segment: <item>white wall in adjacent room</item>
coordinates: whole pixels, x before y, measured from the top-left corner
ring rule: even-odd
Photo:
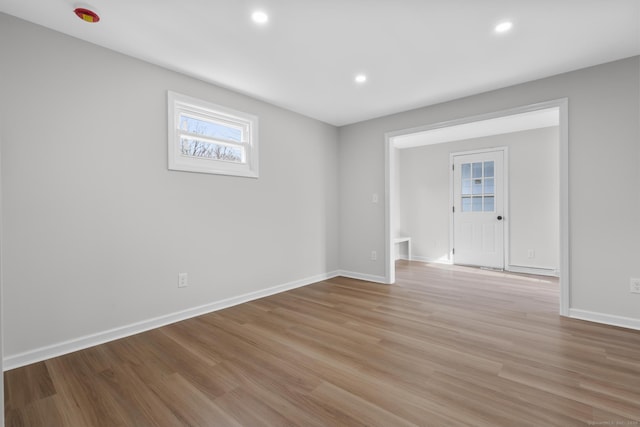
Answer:
[[[558,165],[559,143],[558,127],[551,127],[398,150],[399,163],[399,235],[411,236],[412,240],[413,255],[417,260],[449,262],[450,242],[450,153],[497,147],[508,147],[509,205],[509,215],[507,225],[509,229],[509,265],[555,271],[559,266],[559,184]],[[534,257],[529,259],[529,250],[534,250]]]

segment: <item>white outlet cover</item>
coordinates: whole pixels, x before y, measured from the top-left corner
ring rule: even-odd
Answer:
[[[188,285],[188,273],[179,273],[178,278],[178,287],[187,287]]]

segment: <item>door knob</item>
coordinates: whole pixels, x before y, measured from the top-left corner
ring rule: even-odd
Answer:
[[[502,220],[504,218],[500,215],[498,216],[497,217],[498,220]]]

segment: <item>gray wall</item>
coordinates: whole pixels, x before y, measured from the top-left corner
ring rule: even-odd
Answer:
[[[417,260],[434,261],[449,261],[450,245],[450,153],[493,147],[508,147],[509,193],[509,214],[507,223],[509,228],[509,265],[514,266],[555,270],[559,268],[559,183],[558,164],[559,142],[558,127],[544,128],[398,150],[399,168],[399,202],[398,213],[400,235],[411,236],[413,255]],[[535,250],[535,258],[528,258],[528,249]]]
[[[639,59],[633,58],[337,129],[336,128],[230,91],[116,53],[0,14],[0,123],[2,191],[2,244],[5,356],[10,356],[205,304],[342,269],[348,272],[384,276],[384,203],[372,203],[371,193],[384,194],[384,133],[564,97],[569,97],[572,307],[638,318],[640,299],[629,295],[629,276],[640,276],[639,173],[638,117]],[[166,90],[176,91],[260,116],[260,180],[168,171],[166,147]],[[190,287],[177,289],[177,272],[189,272]],[[372,249],[380,254],[375,262],[370,259]]]
[[[395,131],[567,97],[569,102],[569,178],[571,299],[570,307],[583,310],[640,319],[640,295],[629,294],[629,278],[640,276],[640,219],[640,192],[637,185],[640,181],[639,106],[639,56],[436,105],[347,126],[340,129],[339,159],[340,163],[340,229],[341,265],[343,269],[384,277],[385,260],[372,261],[367,257],[371,250],[384,251],[384,204],[373,205],[369,202],[370,193],[384,191],[385,132]]]
[[[0,14],[0,115],[2,122],[3,261],[5,357],[251,292],[338,270],[337,128],[232,92],[1,14]],[[171,171],[167,170],[167,89],[260,116],[260,179],[253,179]],[[177,289],[177,273],[189,272],[189,288]]]

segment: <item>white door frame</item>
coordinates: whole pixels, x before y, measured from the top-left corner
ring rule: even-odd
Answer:
[[[453,163],[456,156],[472,154],[477,154],[495,152],[503,152],[503,211],[502,216],[504,217],[503,248],[503,268],[506,270],[509,265],[509,226],[510,222],[509,207],[509,186],[508,147],[498,147],[474,150],[450,153],[449,157],[450,187],[450,195],[449,206],[454,207],[454,176]],[[449,216],[449,258],[454,265],[455,263],[455,253],[453,252],[454,244],[454,216],[453,209],[450,207]]]
[[[448,121],[385,133],[385,282],[392,285],[395,281],[394,237],[392,227],[394,223],[393,212],[391,202],[396,196],[394,192],[395,174],[395,149],[393,139],[399,136],[474,122],[551,108],[559,108],[559,190],[560,222],[559,226],[560,236],[560,269],[559,274],[560,292],[559,311],[561,316],[569,316],[570,300],[570,264],[569,191],[569,166],[568,97],[554,100],[522,106]]]
[[[3,310],[2,308],[4,303],[3,292],[3,263],[4,255],[2,250],[3,234],[2,222],[3,200],[2,194],[0,191],[0,386],[3,386],[0,390],[0,402],[2,402],[2,406],[0,406],[0,427],[4,427],[5,423],[4,396],[4,365],[3,324],[2,320],[3,318]],[[2,178],[1,169],[0,172],[0,187],[1,189]],[[2,145],[1,137],[2,133],[0,128],[0,148]],[[0,150],[0,159],[2,154],[1,149]],[[0,126],[2,126],[1,122]]]

